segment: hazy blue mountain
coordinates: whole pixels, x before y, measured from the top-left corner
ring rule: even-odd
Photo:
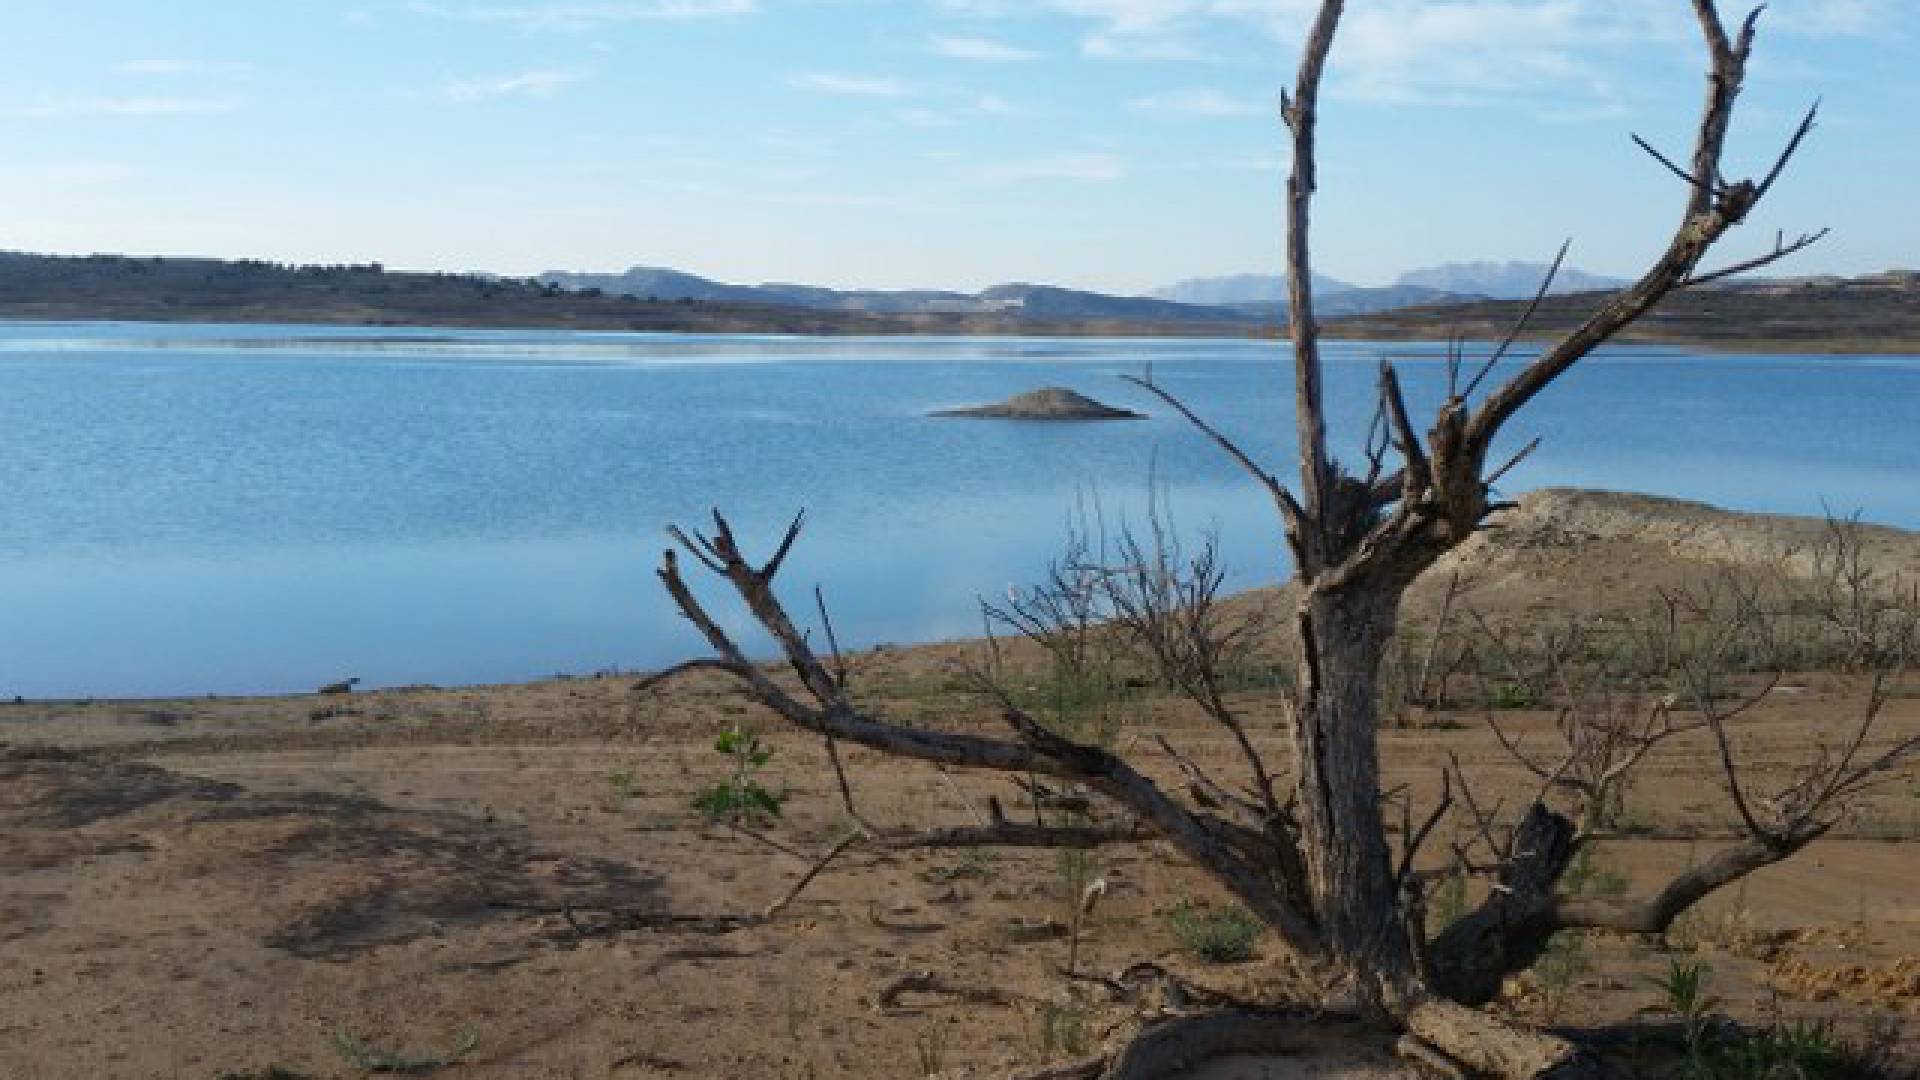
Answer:
[[[1451,293],[1476,294],[1496,299],[1532,298],[1550,267],[1545,263],[1477,261],[1445,264],[1408,271],[1397,278],[1396,286],[1417,286]],[[1592,274],[1571,266],[1563,266],[1555,279],[1551,292],[1555,295],[1615,288],[1628,284],[1626,280]]]
[[[539,281],[573,291],[597,289],[606,294],[665,300],[683,299],[771,304],[820,310],[878,313],[1007,313],[1027,318],[1063,320],[1090,319],[1219,323],[1249,320],[1258,316],[1224,307],[1177,303],[1152,297],[1119,296],[1029,283],[1007,283],[976,294],[937,290],[839,290],[793,283],[767,283],[756,286],[732,285],[665,268],[636,266],[618,275],[551,271],[539,276]]]
[[[965,313],[980,310],[976,298],[966,293],[938,290],[841,290],[790,283],[765,283],[757,287],[763,302],[786,303],[819,309],[884,313]]]
[[[573,291],[596,289],[611,295],[630,295],[640,299],[748,302],[766,302],[755,288],[726,284],[668,268],[636,265],[619,274],[551,272],[540,275],[538,280]]]
[[[1029,318],[1105,318],[1159,321],[1231,321],[1247,317],[1231,309],[1205,305],[1182,304],[1148,297],[1119,296],[1026,283],[1008,283],[988,289],[978,295],[978,300],[990,310],[1017,312]]]
[[[1187,279],[1150,291],[1147,295],[1155,298],[1183,303],[1228,306],[1246,304],[1276,304],[1284,299],[1287,289],[1286,278],[1282,275],[1249,273]],[[1357,288],[1350,283],[1315,273],[1313,279],[1316,296],[1327,296]]]
[[[1475,302],[1490,299],[1484,295],[1455,293],[1418,286],[1395,285],[1383,287],[1356,287],[1315,295],[1315,310],[1321,321],[1414,307]],[[1229,309],[1266,322],[1281,321],[1287,304],[1277,301],[1225,305]]]

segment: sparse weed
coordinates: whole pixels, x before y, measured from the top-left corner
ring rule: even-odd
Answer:
[[[1164,913],[1170,929],[1179,945],[1197,958],[1209,963],[1224,964],[1244,962],[1253,956],[1253,946],[1263,929],[1259,921],[1236,906],[1217,911],[1201,908],[1190,900],[1184,900]]]
[[[1672,956],[1666,976],[1653,980],[1655,987],[1662,993],[1664,1007],[1681,1019],[1688,1072],[1706,1065],[1707,1043],[1712,1011],[1718,1006],[1718,1000],[1709,994],[1706,988],[1711,969],[1703,963],[1689,963]]]
[[[1522,710],[1538,708],[1541,704],[1540,696],[1529,686],[1516,682],[1503,682],[1492,684],[1486,691],[1486,704],[1488,708],[1496,710]]]
[[[915,1036],[915,1053],[920,1075],[924,1077],[934,1076],[946,1069],[946,1031],[943,1024],[935,1020],[926,1024]]]
[[[919,871],[916,876],[928,884],[944,884],[967,879],[982,880],[991,878],[995,871],[995,860],[992,852],[982,849],[966,849],[950,864],[931,866]]]
[[[1044,1001],[1037,1016],[1032,1048],[1035,1059],[1041,1064],[1047,1064],[1061,1057],[1076,1057],[1086,1054],[1090,1044],[1087,1031],[1087,1016],[1084,1008]]]
[[[478,1044],[478,1035],[470,1030],[459,1033],[450,1049],[443,1052],[418,1053],[385,1047],[364,1041],[346,1031],[335,1031],[330,1038],[335,1051],[347,1065],[362,1072],[376,1074],[427,1075],[459,1062]]]
[[[639,795],[635,771],[630,768],[620,768],[610,771],[607,778],[613,805],[615,809]]]
[[[1467,882],[1465,873],[1452,873],[1442,880],[1434,891],[1428,909],[1427,923],[1429,936],[1440,932],[1464,916],[1467,911]]]
[[[1586,935],[1577,931],[1561,931],[1551,938],[1531,970],[1541,989],[1543,1007],[1549,1021],[1557,1020],[1566,1003],[1568,994],[1577,980],[1593,970]]]
[[[1799,1021],[1786,1025],[1777,1025],[1727,1041],[1717,1046],[1707,1055],[1710,1060],[1708,1071],[1697,1075],[1713,1080],[1816,1080],[1858,1075],[1850,1070],[1849,1054],[1834,1036],[1830,1025],[1824,1022]]]
[[[693,800],[693,807],[710,821],[768,823],[780,817],[786,795],[769,790],[754,777],[771,761],[774,751],[762,743],[757,735],[734,724],[716,739],[714,749],[730,763],[731,771],[728,778],[698,792]]]
[[[1710,967],[1671,958],[1667,975],[1652,981],[1663,997],[1663,1006],[1682,1020],[1682,1059],[1674,1075],[1680,1080],[1831,1080],[1872,1075],[1876,1064],[1872,1059],[1884,1048],[1869,1046],[1863,1054],[1847,1046],[1835,1034],[1831,1024],[1824,1021],[1776,1022],[1763,1029],[1749,1031],[1730,1024],[1716,1024],[1714,1013],[1720,1002],[1708,992]]]
[[[1624,895],[1631,884],[1627,876],[1599,861],[1595,846],[1589,843],[1581,845],[1562,877],[1562,885],[1569,894],[1609,898]]]

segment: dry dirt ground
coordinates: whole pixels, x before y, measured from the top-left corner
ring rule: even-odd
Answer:
[[[835,784],[819,743],[781,728],[707,674],[637,694],[630,676],[493,687],[392,689],[343,697],[6,703],[0,719],[0,1078],[346,1077],[380,1066],[452,1077],[837,1077],[998,1076],[1075,1056],[1140,1008],[1062,978],[1072,906],[1055,853],[845,851],[777,918],[758,920],[845,826]],[[1587,1026],[1660,1017],[1652,979],[1677,955],[1705,960],[1725,1010],[1740,1019],[1833,1018],[1841,1031],[1920,1044],[1920,777],[1909,767],[1801,857],[1714,898],[1663,943],[1615,937],[1573,939],[1547,976],[1516,979],[1499,1007],[1530,1021]],[[1720,561],[1752,561],[1817,535],[1817,523],[1743,517],[1637,497],[1543,492],[1423,583],[1411,613],[1430,619],[1448,574],[1465,570],[1464,605],[1497,619],[1539,617],[1565,606],[1619,611]],[[1222,908],[1220,894],[1156,843],[1098,855],[1108,892],[1082,926],[1079,968],[1106,974],[1149,960],[1223,996],[1261,1000],[1289,985],[1270,939],[1246,962],[1210,966],[1181,949],[1168,914],[1179,903]],[[1633,833],[1602,844],[1592,888],[1645,890],[1726,836],[1731,815],[1703,742],[1664,749],[1631,794]],[[1488,731],[1484,709],[1469,700],[1383,734],[1388,780],[1429,798],[1448,753],[1474,771],[1483,801],[1524,799],[1529,782]],[[856,657],[860,694],[896,718],[986,730],[993,716],[963,674],[975,646],[960,642]],[[969,824],[990,794],[1018,805],[1006,778],[937,771],[843,749],[864,817],[901,825]],[[1790,761],[1857,706],[1857,680],[1811,672],[1792,676],[1743,724],[1739,747],[1761,773]],[[729,724],[759,725],[775,752],[762,779],[787,795],[785,816],[756,837],[701,821],[689,801],[725,774],[713,737]],[[1236,766],[1230,740],[1169,697],[1143,689],[1119,740],[1155,776],[1173,772],[1149,737],[1156,732],[1227,775]],[[1401,1065],[1362,1042],[1298,1057],[1214,1063],[1204,1077],[1404,1076]],[[1278,697],[1251,678],[1241,701],[1272,761],[1286,760]],[[1882,531],[1870,543],[1883,570],[1920,570],[1920,537]],[[1910,679],[1886,710],[1885,735],[1920,730],[1920,683]],[[1547,746],[1552,717],[1522,709],[1499,714],[1512,730]]]

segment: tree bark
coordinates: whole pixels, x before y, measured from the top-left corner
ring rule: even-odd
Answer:
[[[1464,1005],[1481,1006],[1497,997],[1507,975],[1531,967],[1561,924],[1556,915],[1556,887],[1576,852],[1573,825],[1563,816],[1535,802],[1514,835],[1513,854],[1485,902],[1443,930],[1428,949],[1429,978],[1436,993]]]
[[[1294,740],[1298,803],[1309,886],[1329,959],[1366,1008],[1390,1012],[1416,983],[1413,945],[1400,918],[1397,891],[1379,795],[1377,735],[1379,668],[1395,627],[1400,596],[1397,590],[1360,587],[1329,592],[1310,587],[1299,611],[1300,686]]]

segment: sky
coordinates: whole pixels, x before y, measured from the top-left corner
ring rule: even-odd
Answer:
[[[208,256],[520,274],[661,264],[728,281],[976,289],[1012,279],[1133,293],[1191,276],[1279,271],[1287,145],[1276,113],[1314,4],[1306,0],[7,0],[0,13],[0,249]],[[1368,285],[1421,265],[1475,259],[1545,260],[1570,236],[1572,265],[1632,276],[1663,247],[1685,200],[1683,185],[1632,146],[1634,132],[1684,160],[1702,95],[1705,53],[1686,0],[1349,0],[1322,101],[1315,270]],[[1764,250],[1775,235],[1831,226],[1832,236],[1777,271],[1859,273],[1920,264],[1920,33],[1912,0],[1778,0],[1767,10],[1727,159],[1731,173],[1763,173],[1807,105],[1823,100],[1822,124],[1766,205],[1722,246],[1727,261]]]

